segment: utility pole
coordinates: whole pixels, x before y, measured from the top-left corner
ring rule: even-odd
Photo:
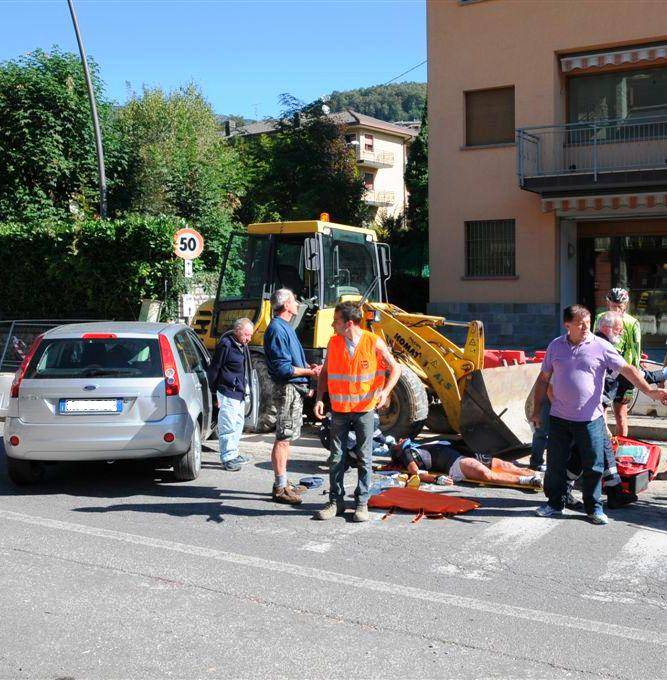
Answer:
[[[100,208],[100,218],[107,218],[107,192],[104,157],[101,134],[94,92],[87,61],[85,50],[80,32],[76,14],[72,0],[67,0],[72,19],[84,72],[90,105],[95,138],[97,157],[99,180]]]

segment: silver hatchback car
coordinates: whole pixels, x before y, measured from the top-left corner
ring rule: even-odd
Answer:
[[[81,461],[159,458],[168,458],[177,480],[192,480],[198,476],[201,466],[201,446],[212,427],[213,401],[206,374],[211,357],[192,330],[185,325],[135,322],[102,322],[59,326],[36,338],[12,383],[4,434],[9,476],[15,483],[24,484],[40,481],[46,461]]]

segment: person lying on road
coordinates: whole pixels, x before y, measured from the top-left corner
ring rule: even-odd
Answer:
[[[528,486],[536,488],[542,488],[542,478],[537,474],[526,474],[526,470],[506,461],[484,454],[464,455],[446,441],[440,441],[428,443],[416,443],[409,439],[402,439],[390,449],[392,462],[383,469],[405,469],[412,475],[417,474],[422,482],[444,485],[469,480],[501,485],[506,484]]]

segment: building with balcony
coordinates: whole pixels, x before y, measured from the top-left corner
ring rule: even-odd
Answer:
[[[404,213],[407,206],[408,195],[404,184],[404,174],[409,144],[417,136],[419,129],[414,124],[398,125],[384,121],[350,110],[329,114],[332,119],[344,127],[346,141],[354,151],[366,189],[364,200],[373,210],[373,218],[378,221],[387,216],[395,217]],[[277,130],[277,121],[266,120],[235,129],[226,128],[226,136],[270,134]]]
[[[631,312],[641,320],[646,345],[663,348],[667,337],[667,6],[659,0],[580,0],[566,3],[561,0],[428,0],[429,114],[430,311],[461,319],[481,318],[486,323],[487,345],[543,346],[559,332],[561,309],[577,301],[594,311],[602,307],[607,289],[620,285],[631,290]],[[484,50],[470,48],[471,37]]]

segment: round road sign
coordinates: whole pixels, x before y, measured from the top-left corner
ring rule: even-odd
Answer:
[[[193,260],[200,256],[203,250],[204,244],[204,240],[201,234],[195,230],[190,228],[184,228],[177,231],[174,236],[174,252],[179,257],[188,260]]]

